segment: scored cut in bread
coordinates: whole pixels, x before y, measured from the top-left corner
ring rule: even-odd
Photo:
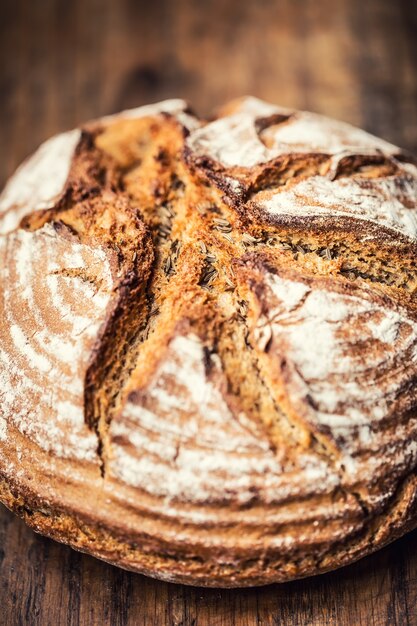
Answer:
[[[172,100],[108,116],[48,140],[15,172],[0,197],[0,256],[2,319],[0,326],[0,500],[38,532],[124,568],[166,580],[206,586],[236,587],[285,581],[335,569],[374,551],[417,525],[417,255],[417,168],[413,157],[398,148],[349,125],[316,114],[285,109],[248,97],[228,104],[210,121],[198,118],[182,100]]]

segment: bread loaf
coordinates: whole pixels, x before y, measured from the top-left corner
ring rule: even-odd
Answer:
[[[201,585],[231,587],[263,584],[317,574],[355,561],[417,526],[417,265],[417,166],[412,157],[393,145],[348,125],[315,114],[284,109],[251,97],[225,105],[211,121],[198,118],[178,99],[104,118],[49,140],[17,170],[0,197],[1,318],[0,335],[0,500],[37,531],[119,566],[165,580]]]

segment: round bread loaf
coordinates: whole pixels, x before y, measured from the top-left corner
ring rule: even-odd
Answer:
[[[37,531],[121,567],[166,580],[209,586],[257,585],[308,576],[347,564],[373,551],[417,525],[417,264],[417,169],[411,155],[354,127],[314,114],[283,109],[250,97],[226,105],[211,122],[194,116],[183,101],[173,100],[104,118],[48,140],[19,168],[0,196],[1,316],[0,339],[0,500]]]

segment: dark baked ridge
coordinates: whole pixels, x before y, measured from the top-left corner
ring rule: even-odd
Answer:
[[[246,239],[248,245],[275,245],[291,246],[296,254],[317,253],[338,260],[340,272],[353,279],[358,276],[371,281],[381,282],[416,291],[416,274],[415,247],[417,227],[415,212],[417,178],[414,158],[394,146],[350,126],[310,113],[290,111],[250,98],[231,103],[225,109],[226,115],[193,133],[186,146],[186,157],[189,164],[211,180],[227,195],[225,199],[241,216],[250,237]]]
[[[226,166],[212,159],[210,141],[201,147],[201,136],[212,131],[176,100],[152,109],[144,108],[86,126],[68,166],[64,158],[65,187],[40,194],[42,202],[9,188],[0,204],[4,212],[3,229],[24,226],[0,240],[8,255],[2,266],[13,268],[22,239],[43,250],[36,276],[42,311],[41,327],[72,338],[77,360],[76,414],[60,419],[67,387],[57,386],[60,405],[40,406],[36,424],[31,408],[39,399],[29,395],[26,411],[4,409],[9,436],[2,440],[3,501],[38,530],[122,566],[167,579],[209,585],[237,586],[285,580],[331,569],[366,554],[415,525],[415,341],[411,340],[415,325],[415,236],[396,231],[397,223],[377,225],[363,214],[334,218],[329,211],[311,219],[275,212],[272,220],[263,207],[267,199],[286,192],[297,207],[295,190],[318,177],[336,186],[345,178],[366,189],[392,178],[392,195],[415,217],[414,168],[396,148],[356,130],[305,114],[264,113],[269,106],[250,99],[237,106],[245,111],[236,127],[253,129],[268,157],[276,143],[271,129],[307,116],[303,124],[326,124],[337,139],[325,147],[279,146],[278,154],[249,166]],[[271,311],[290,302],[272,293],[268,282],[273,276],[310,290],[305,302],[321,293],[337,302],[360,302],[361,348],[368,361],[389,347],[371,333],[382,323],[387,337],[397,336],[388,361],[379,360],[376,397],[348,395],[343,407],[360,413],[344,434],[320,417],[321,408],[314,393],[316,382],[303,375]],[[49,263],[58,261],[53,274],[74,312],[78,306],[95,319],[94,338],[57,326],[57,316],[45,301]],[[22,316],[24,336],[34,341],[33,310]],[[101,296],[101,307],[94,312],[86,307],[92,288]],[[67,253],[84,255],[83,264],[68,266]],[[380,318],[368,328],[361,317],[374,316],[377,306]],[[22,315],[21,293],[9,309]],[[36,368],[27,369],[27,381],[39,375]],[[51,378],[49,371],[40,384],[49,389]],[[319,316],[318,323],[327,327],[335,322]],[[32,284],[20,275],[11,284]],[[232,119],[237,107],[233,104],[224,119]],[[349,341],[348,350],[355,358],[355,340]],[[394,390],[384,391],[385,381],[392,381]],[[346,322],[340,321],[340,333],[346,332]],[[363,393],[367,379],[358,379]],[[3,295],[14,291],[3,284]],[[397,271],[397,281],[386,277]],[[377,408],[379,420],[370,419]]]

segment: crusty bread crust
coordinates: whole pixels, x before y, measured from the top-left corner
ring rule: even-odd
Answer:
[[[0,482],[0,496],[3,503],[26,522],[34,531],[119,567],[165,581],[197,586],[230,588],[256,586],[302,578],[324,573],[352,563],[378,550],[416,527],[417,501],[417,480],[413,475],[402,483],[388,511],[374,519],[364,532],[351,541],[342,541],[320,555],[302,551],[298,554],[296,559],[289,560],[287,555],[278,552],[263,560],[261,569],[258,561],[253,558],[242,559],[236,562],[219,559],[215,561],[199,557],[191,552],[172,550],[169,545],[161,543],[157,549],[147,546],[141,534],[127,536],[125,532],[97,525],[96,520],[81,518],[74,510],[70,513],[45,505],[40,508],[37,496],[25,491],[23,496],[19,496],[7,482]]]
[[[2,323],[0,327],[0,500],[37,531],[123,568],[186,584],[230,587],[265,584],[313,575],[353,562],[417,526],[417,304],[417,169],[412,157],[394,146],[350,126],[309,113],[285,110],[250,97],[226,105],[210,123],[196,117],[182,101],[168,101],[95,121],[47,142],[18,170],[0,197],[0,235]]]

